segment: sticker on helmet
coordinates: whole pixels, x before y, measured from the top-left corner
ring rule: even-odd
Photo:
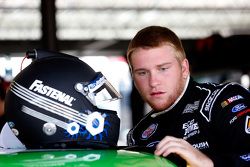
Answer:
[[[91,135],[95,136],[97,134],[101,133],[103,131],[104,127],[104,119],[101,114],[97,112],[93,112],[92,114],[88,115],[87,120],[86,128],[91,134]]]

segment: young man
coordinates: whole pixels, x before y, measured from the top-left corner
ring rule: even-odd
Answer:
[[[156,155],[160,155],[166,157],[173,153],[176,154],[186,161],[188,165],[193,167],[230,166],[245,166],[250,165],[250,93],[240,85],[236,83],[217,84],[211,83],[197,83],[190,77],[189,64],[187,59],[181,42],[175,33],[165,27],[155,26],[150,26],[139,31],[131,41],[128,47],[127,56],[135,86],[144,100],[151,106],[152,111],[145,116],[128,134],[128,146],[144,146],[153,150]]]

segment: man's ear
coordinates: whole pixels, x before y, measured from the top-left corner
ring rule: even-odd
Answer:
[[[182,73],[185,79],[186,78],[189,76],[190,72],[189,65],[189,61],[185,58],[182,62],[181,64],[182,68]]]

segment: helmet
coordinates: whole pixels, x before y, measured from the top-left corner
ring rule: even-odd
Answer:
[[[42,50],[34,50],[27,53],[27,57],[33,59],[32,63],[20,72],[13,80],[9,90],[6,95],[5,112],[8,125],[17,138],[28,148],[82,148],[86,147],[90,148],[95,147],[99,148],[116,146],[119,137],[120,121],[116,111],[98,108],[98,104],[107,100],[114,100],[122,97],[120,95],[100,72],[96,72],[87,64],[76,57],[67,54]]]

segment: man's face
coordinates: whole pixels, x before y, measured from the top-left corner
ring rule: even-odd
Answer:
[[[189,74],[189,65],[187,59],[185,59],[181,62],[178,62],[175,55],[177,54],[174,48],[169,45],[164,45],[159,47],[153,48],[139,48],[134,51],[131,56],[132,73],[135,85],[142,97],[153,109],[157,111],[161,111],[166,109],[174,103],[178,97],[183,91],[186,79]]]

